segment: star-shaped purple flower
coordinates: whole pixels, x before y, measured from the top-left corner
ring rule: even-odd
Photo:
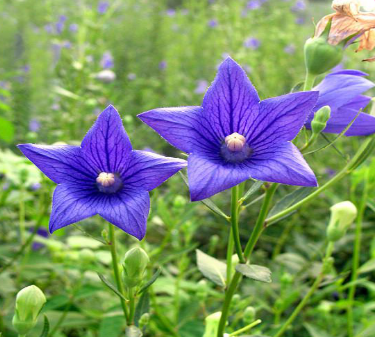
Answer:
[[[319,98],[316,106],[314,112],[327,105],[331,107],[331,115],[326,127],[323,131],[325,133],[341,133],[357,115],[359,110],[364,108],[369,104],[371,97],[361,95],[375,86],[374,83],[364,78],[367,74],[360,71],[352,70],[344,70],[332,73],[326,76],[321,83],[311,90],[319,91]],[[345,134],[347,136],[356,136],[367,135],[375,133],[375,117],[361,111],[357,118]],[[311,122],[314,116],[313,112],[306,122],[306,128],[311,129]]]
[[[205,199],[219,192],[232,187],[250,178],[266,181],[293,185],[316,186],[317,182],[314,174],[303,158],[300,152],[290,141],[295,138],[318,100],[318,92],[300,92],[260,101],[257,92],[240,66],[229,57],[220,66],[215,80],[204,97],[202,106],[197,106],[155,109],[141,114],[138,117],[174,146],[190,154],[188,161],[188,175],[191,197],[193,201]]]
[[[54,192],[52,210],[49,227],[51,233],[58,229],[98,214],[111,223],[140,240],[144,237],[146,229],[146,222],[150,206],[149,191],[155,188],[181,169],[186,166],[186,161],[178,159],[165,157],[150,152],[133,150],[119,115],[114,106],[108,106],[99,116],[96,122],[83,139],[81,146],[62,145],[54,146],[23,144],[18,146],[25,156],[30,160],[48,177],[58,185]]]

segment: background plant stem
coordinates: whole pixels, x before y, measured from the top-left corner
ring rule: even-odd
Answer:
[[[116,249],[115,230],[114,226],[111,224],[109,224],[110,249],[111,250],[112,262],[113,269],[116,283],[119,292],[124,295],[124,289],[120,274],[118,265],[118,261]],[[124,316],[128,324],[129,320],[129,316],[125,300],[124,299],[120,299],[122,308],[124,313]]]

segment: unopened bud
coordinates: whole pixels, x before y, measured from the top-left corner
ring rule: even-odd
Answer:
[[[218,331],[218,326],[221,316],[221,312],[216,312],[206,317],[205,321],[206,323],[205,333],[204,333],[203,337],[217,337]]]
[[[179,195],[177,195],[174,200],[173,203],[174,207],[177,208],[183,208],[186,204],[186,200],[183,196]]]
[[[245,325],[249,325],[250,324],[255,320],[256,312],[255,308],[251,306],[247,306],[245,310],[244,309],[243,318]]]
[[[35,285],[32,285],[22,289],[17,295],[16,300],[15,310],[15,314],[12,321],[14,327],[20,335],[25,335],[36,325],[38,316],[39,316],[41,310],[46,302],[45,296],[41,290]]]
[[[329,21],[323,33],[318,37],[314,37],[307,40],[304,47],[305,63],[308,73],[316,76],[324,73],[338,65],[342,60],[344,52],[344,47],[347,41],[344,41],[338,45],[332,45],[328,42],[328,38],[331,28],[331,21]]]
[[[123,274],[124,282],[127,287],[132,288],[138,285],[142,282],[145,271],[147,266],[149,262],[149,258],[146,252],[142,248],[136,247],[128,251],[125,255],[123,263]]]
[[[149,313],[145,313],[140,317],[139,322],[139,326],[141,330],[149,323],[150,318],[150,314]]]
[[[328,240],[333,242],[339,240],[345,235],[347,230],[352,223],[355,219],[357,215],[357,210],[355,206],[352,202],[348,201],[344,201],[334,205],[330,208],[331,212],[331,216],[329,224],[327,228],[327,236]]]
[[[331,109],[329,106],[325,106],[321,108],[320,108],[315,114],[313,119],[311,123],[311,129],[314,134],[318,134],[323,131],[326,127],[326,126],[331,114]]]

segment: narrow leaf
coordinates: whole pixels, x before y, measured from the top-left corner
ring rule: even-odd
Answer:
[[[50,325],[48,319],[46,315],[44,315],[44,320],[43,329],[41,334],[40,337],[47,337],[49,333]]]
[[[149,294],[147,291],[143,293],[141,297],[140,297],[135,310],[134,320],[137,327],[139,326],[139,320],[143,314],[148,313],[150,309],[150,303]]]
[[[285,209],[290,207],[293,205],[306,197],[312,192],[313,188],[307,187],[301,187],[279,200],[271,210],[269,213],[268,217],[272,217],[274,215],[279,213]]]
[[[222,287],[226,286],[226,264],[208,255],[197,249],[196,251],[197,257],[197,262],[198,268],[203,275],[210,280],[216,284]]]
[[[265,183],[262,181],[256,181],[250,188],[246,193],[240,200],[242,202],[246,201],[246,200],[261,188],[261,186]]]
[[[117,288],[106,279],[102,274],[98,273],[97,274],[102,282],[112,291],[119,297],[124,300],[127,301],[127,299],[119,292]]]
[[[271,277],[271,271],[267,268],[262,266],[254,265],[242,264],[238,264],[236,267],[236,271],[237,271],[243,275],[254,280],[263,282],[267,283],[271,283],[272,282]]]
[[[142,293],[150,287],[157,279],[160,275],[161,274],[161,270],[159,267],[156,272],[153,275],[149,281],[140,289],[139,293]]]
[[[216,204],[209,199],[205,199],[200,201],[209,209],[214,213],[225,218],[227,221],[229,218],[229,216],[224,213]],[[187,187],[189,187],[188,182],[188,181],[185,175],[180,171],[179,173]]]

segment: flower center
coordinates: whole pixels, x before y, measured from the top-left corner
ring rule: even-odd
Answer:
[[[122,181],[120,177],[116,174],[112,173],[101,172],[96,179],[97,186],[100,192],[106,193],[109,194],[117,192],[122,186]]]
[[[224,138],[224,142],[221,147],[221,154],[224,159],[229,162],[235,163],[239,163],[249,158],[252,152],[251,148],[248,145],[244,136],[236,132]]]

